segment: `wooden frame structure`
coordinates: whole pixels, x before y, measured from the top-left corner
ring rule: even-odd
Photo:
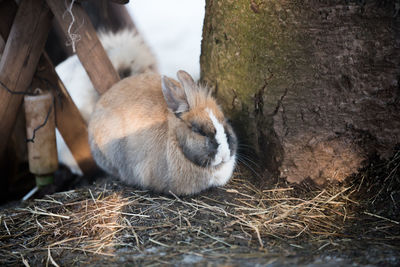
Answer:
[[[80,113],[57,74],[48,56],[44,51],[44,47],[53,17],[53,15],[66,36],[70,34],[71,19],[67,19],[66,12],[65,0],[22,0],[19,6],[12,0],[0,0],[0,36],[5,42],[3,54],[0,61],[0,161],[4,161],[4,152],[23,99],[23,93],[28,91],[35,73],[40,72],[40,77],[48,83],[54,95],[58,95],[61,103],[56,102],[56,125],[80,167],[85,174],[89,174],[97,168],[91,155],[87,139],[87,126]],[[74,34],[80,37],[76,44],[76,52],[95,88],[101,95],[120,79],[118,74],[112,65],[97,36],[96,32],[87,15],[78,2],[74,3],[71,10],[75,20],[83,23],[74,26]],[[124,4],[129,1],[123,0],[114,0],[113,2]]]

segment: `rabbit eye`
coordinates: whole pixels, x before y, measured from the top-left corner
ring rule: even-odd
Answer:
[[[206,136],[206,134],[200,127],[196,125],[192,125],[191,127],[192,131],[196,133],[201,135],[202,136]]]

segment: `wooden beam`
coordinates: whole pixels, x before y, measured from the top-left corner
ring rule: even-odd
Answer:
[[[1,179],[0,186],[4,189],[9,190],[8,186],[14,187],[17,177],[25,170],[21,170],[21,162],[25,162],[27,159],[26,132],[26,126],[24,110],[21,104],[17,112],[16,121],[6,146],[3,158],[0,162],[0,171],[6,179]],[[4,46],[0,45],[0,54],[2,54],[4,50],[7,38],[8,38],[12,24],[18,9],[18,6],[14,0],[5,0],[0,3],[0,39],[1,39],[0,43],[4,43]],[[15,189],[14,194],[21,189],[16,186]],[[4,90],[3,89],[0,85],[0,90]]]
[[[47,54],[43,52],[38,64],[37,70],[34,77],[38,77],[33,82],[33,87],[49,88],[56,97],[55,105],[56,109],[56,125],[68,147],[72,153],[80,168],[85,175],[89,175],[98,169],[91,155],[88,139],[87,125],[73,101],[65,88],[65,87],[55,71],[54,67]],[[14,0],[5,0],[0,3],[0,38],[6,39],[9,34],[13,19],[14,18],[18,7]]]
[[[55,97],[55,105],[56,125],[68,147],[72,153],[82,172],[86,175],[90,175],[98,169],[92,157],[88,140],[88,136],[87,125],[56,72],[55,69],[46,53],[44,53],[40,59],[34,82],[35,87],[39,87],[52,90]]]
[[[120,80],[119,76],[114,68],[98,38],[95,30],[83,8],[77,3],[74,4],[71,11],[75,20],[71,28],[70,26],[72,19],[66,8],[64,0],[46,0],[57,21],[63,30],[65,35],[69,36],[72,34],[78,37],[75,41],[76,52],[80,60],[93,84],[94,88],[101,94],[108,90],[113,85]]]
[[[44,0],[23,0],[20,4],[6,43],[3,55],[0,61],[0,80],[9,90],[23,92],[27,91],[28,87],[31,82],[41,54],[45,44],[51,23],[52,15]],[[3,154],[16,118],[17,112],[21,104],[23,95],[19,94],[12,94],[2,86],[0,93],[0,161]]]
[[[90,19],[96,31],[102,30],[116,32],[125,29],[130,29],[134,32],[137,32],[136,28],[126,6],[107,1],[97,0],[95,1],[87,1],[81,2],[81,6],[83,7]],[[68,42],[67,36],[64,33],[57,21],[54,20],[49,34],[45,49],[53,64],[56,65],[60,63],[73,54],[71,46],[65,46]]]

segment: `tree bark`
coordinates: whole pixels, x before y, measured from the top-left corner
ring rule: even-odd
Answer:
[[[400,21],[394,1],[367,1],[365,6],[356,1],[327,1],[305,0],[291,1],[269,0],[207,0],[202,46],[201,65],[201,80],[212,86],[226,113],[231,116],[240,141],[251,145],[265,168],[292,182],[299,182],[308,177],[321,184],[329,180],[341,180],[353,173],[365,163],[369,156],[375,153],[387,158],[400,140]]]

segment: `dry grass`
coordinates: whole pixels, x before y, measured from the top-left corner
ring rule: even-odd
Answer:
[[[159,195],[114,184],[106,183],[101,186],[59,193],[32,201],[22,208],[5,210],[0,213],[0,264],[38,264],[71,265],[93,260],[97,256],[109,256],[109,260],[145,264],[162,264],[176,260],[189,264],[202,259],[269,258],[263,263],[275,261],[283,252],[279,249],[282,244],[299,249],[309,247],[307,243],[313,242],[317,251],[336,244],[334,238],[349,237],[346,233],[346,226],[357,220],[360,212],[356,209],[359,205],[353,196],[359,189],[356,185],[340,186],[304,191],[283,184],[267,189],[259,189],[241,175],[237,175],[226,187],[211,190],[193,197],[184,197]],[[389,232],[400,227],[399,222],[368,211],[365,215],[374,218],[384,224],[384,229]],[[400,240],[399,236],[387,235],[388,240]],[[103,257],[100,261],[108,261]],[[118,260],[112,257],[118,255]]]
[[[28,253],[32,253],[36,251],[50,251],[54,248],[92,253],[111,256],[113,254],[107,253],[107,249],[113,245],[113,239],[116,234],[123,229],[119,221],[122,211],[123,206],[131,204],[117,194],[109,192],[105,195],[102,191],[95,193],[96,199],[89,188],[85,193],[78,190],[54,194],[43,199],[38,199],[24,208],[18,208],[13,210],[9,213],[1,215],[1,223],[4,228],[0,232],[0,238],[1,242],[0,251],[0,257],[3,259],[20,257]]]

